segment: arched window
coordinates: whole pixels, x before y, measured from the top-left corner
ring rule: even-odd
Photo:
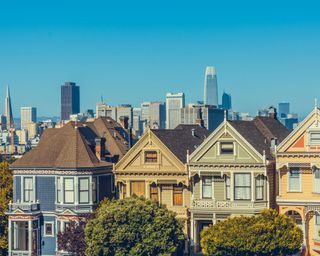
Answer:
[[[290,217],[294,220],[297,225],[302,225],[302,220],[301,215],[297,212],[293,210],[289,210],[291,211],[286,212],[286,215]]]

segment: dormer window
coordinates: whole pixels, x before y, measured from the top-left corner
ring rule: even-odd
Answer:
[[[157,163],[158,159],[158,156],[157,151],[145,151],[144,156],[144,162],[147,163]]]
[[[310,144],[313,145],[320,145],[320,131],[316,131],[318,132],[310,132]]]
[[[221,142],[220,145],[220,154],[223,155],[233,155],[234,153],[234,143],[232,142]]]

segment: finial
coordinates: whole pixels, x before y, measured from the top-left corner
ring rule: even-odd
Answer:
[[[318,107],[317,98],[314,99],[315,105],[315,109],[319,108]]]
[[[226,123],[227,119],[227,110],[224,110],[224,120]]]

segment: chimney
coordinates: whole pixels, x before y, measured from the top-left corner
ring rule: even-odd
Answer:
[[[122,128],[127,129],[129,128],[129,124],[128,120],[129,122],[129,117],[127,116],[120,116],[119,121],[120,119],[120,126],[121,124]]]
[[[193,128],[192,127],[191,132],[193,137],[195,137],[195,129]]]
[[[272,138],[271,141],[270,149],[273,154],[277,153],[274,151],[276,151],[276,147],[278,144],[278,139],[276,138]]]
[[[269,109],[268,114],[269,118],[271,118],[277,120],[277,109],[275,107],[271,106]]]
[[[101,161],[105,160],[105,138],[96,138],[95,141],[95,153],[97,158]]]

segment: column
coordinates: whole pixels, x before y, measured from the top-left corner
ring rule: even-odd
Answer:
[[[194,228],[195,222],[193,218],[193,214],[191,212],[191,218],[190,222],[191,226],[190,227],[190,244],[192,248],[194,245]]]
[[[150,199],[150,185],[149,181],[146,181],[145,184],[145,191],[146,189],[145,194],[145,198]]]
[[[279,196],[281,196],[281,188],[282,190],[281,185],[281,173],[280,169],[277,170],[278,176],[278,188],[279,192],[278,190]]]
[[[28,223],[28,249],[31,256],[32,253],[32,220],[29,220]]]
[[[130,197],[130,191],[131,193],[130,188],[130,182],[128,181],[126,181],[126,197]]]
[[[303,237],[303,247],[306,247],[307,245],[306,236],[307,232],[306,227],[307,226],[305,220],[303,220],[302,223]]]
[[[230,201],[234,201],[234,173],[230,173]]]
[[[8,249],[9,255],[10,255],[12,248],[12,231],[11,224],[12,226],[12,222],[9,218],[8,225],[9,225],[8,228]]]
[[[251,176],[251,202],[254,202],[255,200],[255,182],[254,184],[255,177],[255,173],[252,173]]]

